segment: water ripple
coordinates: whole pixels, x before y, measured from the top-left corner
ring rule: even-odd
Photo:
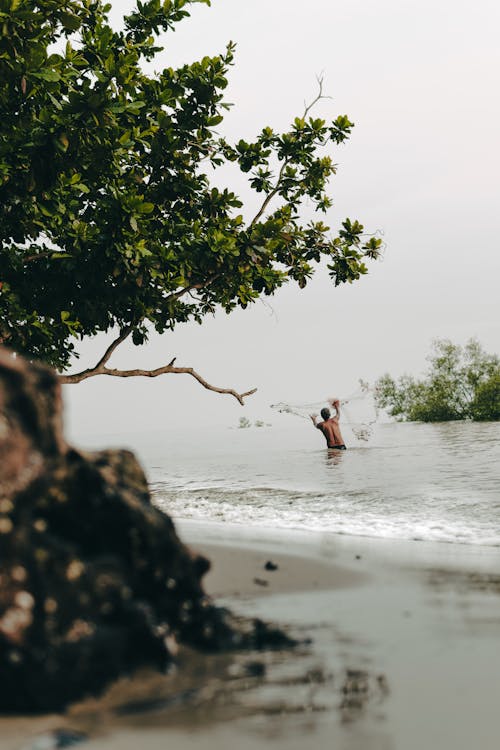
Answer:
[[[235,431],[217,436],[203,455],[178,442],[171,445],[164,461],[145,459],[151,468],[152,486],[155,502],[177,518],[215,519],[252,525],[308,528],[347,534],[433,540],[500,546],[500,424],[451,423],[435,425],[401,424],[382,425],[376,431],[373,442],[333,455],[321,449],[310,449],[309,433],[293,431]]]

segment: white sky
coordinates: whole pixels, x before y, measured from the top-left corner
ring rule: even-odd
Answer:
[[[346,216],[359,219],[368,231],[382,230],[387,247],[383,261],[370,266],[370,273],[355,284],[335,289],[322,269],[305,291],[291,286],[250,309],[206,320],[205,324],[179,327],[175,333],[154,338],[146,348],[123,346],[110,363],[118,367],[156,367],[177,356],[177,365],[192,366],[214,384],[244,390],[256,386],[259,390],[243,410],[233,399],[205,391],[188,376],[168,375],[154,380],[99,377],[65,389],[71,432],[131,432],[173,427],[196,418],[207,435],[209,424],[236,424],[241,416],[269,418],[268,404],[281,400],[313,401],[329,395],[345,395],[354,390],[360,377],[373,381],[384,372],[420,374],[433,337],[447,337],[459,344],[476,335],[489,352],[500,352],[500,269],[498,204],[500,85],[500,5],[497,0],[371,0],[308,0],[213,0],[213,7],[193,6],[192,15],[165,39],[167,47],[154,69],[182,64],[222,51],[229,39],[238,44],[226,98],[235,104],[220,130],[230,138],[252,137],[265,125],[284,130],[316,94],[316,75],[324,75],[326,99],[315,112],[330,119],[345,113],[357,124],[350,140],[333,155],[340,168],[330,190],[335,203],[327,219],[332,229]],[[103,337],[82,345],[82,365],[89,365],[102,353],[109,339]],[[113,15],[117,18],[133,3],[113,0]],[[246,196],[243,178],[229,186]]]

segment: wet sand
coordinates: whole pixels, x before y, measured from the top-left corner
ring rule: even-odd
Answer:
[[[204,656],[182,649],[177,672],[166,676],[145,672],[115,684],[102,698],[75,705],[63,716],[1,718],[0,723],[0,750],[51,750],[46,741],[55,728],[80,732],[88,739],[74,746],[90,750],[145,750],[205,748],[299,750],[305,747],[350,750],[470,750],[498,750],[500,730],[500,553],[496,548],[369,539],[307,532],[288,532],[184,521],[177,524],[182,538],[214,562],[206,579],[207,591],[236,612],[278,623],[303,644],[291,652]]]

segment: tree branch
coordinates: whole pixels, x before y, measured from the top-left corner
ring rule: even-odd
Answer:
[[[258,221],[265,211],[271,201],[279,191],[281,185],[281,181],[286,167],[289,163],[289,159],[285,159],[280,169],[275,187],[267,195],[257,213],[251,221],[248,228],[251,228]],[[315,99],[311,101],[309,105],[305,105],[303,116],[303,120],[312,108],[322,99],[329,98],[323,94],[323,78],[319,75],[317,79],[319,91]]]
[[[319,89],[318,94],[314,100],[307,105],[305,104],[303,116],[304,120],[309,112],[316,104],[320,100],[328,98],[333,98],[323,94],[323,76],[317,76],[316,78],[318,85]]]
[[[111,344],[105,352],[101,359],[97,363],[94,369],[97,370],[104,366],[109,360],[111,356],[118,346],[129,336],[133,329],[133,326],[129,326],[121,330],[120,334]]]
[[[152,370],[137,369],[127,370],[110,369],[102,365],[97,366],[72,375],[59,375],[60,382],[64,384],[72,384],[81,382],[86,379],[98,375],[105,375],[117,377],[157,377],[164,374],[189,374],[201,384],[205,389],[219,393],[231,395],[242,405],[244,405],[244,398],[255,393],[257,389],[255,388],[243,393],[239,393],[233,389],[219,387],[210,384],[198,373],[192,367],[176,367],[173,365],[175,358],[168,364]],[[116,341],[113,344],[118,345]]]
[[[268,205],[274,197],[278,192],[280,187],[284,171],[289,162],[286,158],[280,169],[275,187],[271,191],[266,197],[261,206],[259,210],[250,223],[248,228],[251,228],[260,218],[266,209]]]
[[[24,264],[39,260],[46,258],[57,257],[58,253],[65,257],[69,254],[64,250],[55,250],[53,249],[30,255],[22,257],[22,261]]]
[[[171,300],[178,299],[187,293],[191,292],[191,290],[196,290],[201,289],[208,286],[220,276],[220,274],[213,274],[204,281],[196,284],[192,284],[182,288],[178,292],[173,292],[166,297],[163,301],[165,304]]]
[[[105,367],[117,347],[125,341],[134,329],[134,325],[129,325],[121,330],[119,335],[108,347],[94,367],[88,368],[78,373],[67,375],[59,374],[59,380],[60,384],[74,384],[79,383],[86,379],[99,375],[105,375],[117,377],[157,377],[163,374],[189,374],[199,382],[206,389],[222,394],[232,395],[240,404],[244,406],[244,398],[256,392],[256,388],[243,393],[239,393],[233,389],[219,387],[210,384],[198,373],[192,367],[174,367],[175,357],[168,364],[152,370],[137,369],[127,370],[112,369]],[[200,289],[210,284],[221,275],[215,274],[202,283],[192,284],[181,289],[177,292],[171,293],[165,300],[177,299],[191,290]]]

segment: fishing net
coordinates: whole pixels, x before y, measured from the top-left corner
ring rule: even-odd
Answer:
[[[347,396],[339,399],[341,412],[341,425],[348,425],[356,439],[360,441],[368,441],[373,433],[373,426],[379,417],[373,396],[373,391],[367,382],[360,380],[358,389]],[[331,408],[330,399],[314,402],[294,404],[282,402],[272,404],[271,408],[281,413],[285,413],[305,419],[309,419],[311,413],[319,413],[323,407]]]

